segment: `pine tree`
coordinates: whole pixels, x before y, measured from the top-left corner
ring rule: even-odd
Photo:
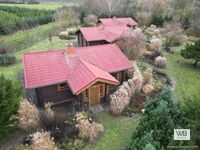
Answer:
[[[0,78],[0,139],[4,137],[9,131],[11,129],[9,125],[10,125],[11,122],[10,121],[11,116],[16,113],[17,110],[19,105],[19,98],[21,94],[21,88],[17,85],[19,84],[14,84],[11,80],[7,79],[2,75]]]
[[[200,38],[198,41],[193,44],[187,44],[185,48],[186,49],[181,50],[181,55],[186,59],[190,59],[195,60],[194,67],[196,67],[198,62],[199,60],[200,62]]]

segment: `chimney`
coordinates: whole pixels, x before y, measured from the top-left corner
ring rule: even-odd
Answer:
[[[100,30],[104,30],[104,28],[105,28],[103,24],[101,23],[99,26]]]
[[[112,19],[115,20],[118,18],[115,16],[114,15]]]
[[[72,43],[68,44],[66,44],[66,54],[69,55],[75,54],[75,49]]]

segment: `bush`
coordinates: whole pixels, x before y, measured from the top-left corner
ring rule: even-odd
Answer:
[[[140,122],[136,129],[134,130],[130,141],[126,148],[126,150],[142,150],[150,144],[154,149],[167,149],[167,146],[178,146],[189,145],[189,142],[178,141],[174,141],[173,136],[174,129],[179,128],[186,127],[186,123],[184,120],[183,115],[180,110],[180,108],[178,104],[173,103],[172,94],[171,89],[167,88],[154,100],[147,100],[145,106],[145,110],[143,115],[140,120]]]
[[[165,38],[165,46],[166,50],[170,47],[180,45],[183,41],[184,37],[184,33],[180,23],[172,21],[173,22],[169,22],[164,24],[164,28],[161,29],[162,36]]]
[[[161,40],[159,38],[153,37],[151,41],[149,42],[151,42],[150,45],[151,49],[154,51],[159,51],[161,48]]]
[[[172,20],[172,16],[165,15],[165,16],[157,14],[154,14],[152,18],[151,24],[153,24],[159,27],[162,27],[164,23],[169,21]]]
[[[39,114],[38,110],[35,105],[30,103],[27,99],[22,99],[20,103],[20,106],[18,111],[18,115],[19,127],[24,130],[27,131],[31,131],[35,130],[39,128]]]
[[[124,83],[120,86],[118,88],[114,93],[110,95],[110,104],[111,110],[113,114],[118,115],[122,113],[125,108],[129,105],[131,99],[134,95],[137,91],[137,93],[141,91],[142,86],[143,82],[143,78],[139,69],[135,63],[134,64],[134,70],[129,70],[129,74],[128,75],[132,78],[127,81],[129,82],[122,82]]]
[[[159,57],[156,57],[155,61],[155,65],[160,68],[165,68],[167,64],[167,61],[165,57],[157,56]]]
[[[123,32],[120,38],[117,42],[117,44],[120,48],[125,54],[128,58],[134,60],[138,58],[143,55],[145,47],[145,37],[141,29],[138,28],[134,30],[132,29],[128,29]]]
[[[153,78],[153,70],[150,68],[149,67],[146,71],[144,78],[144,83],[148,84],[151,83],[151,82]]]
[[[5,138],[5,137],[12,128],[13,127],[9,125],[13,123],[10,119],[17,111],[19,104],[19,98],[22,93],[21,94],[21,89],[18,85],[18,84],[12,82],[11,80],[7,79],[2,75],[0,78],[0,114],[0,139]]]
[[[145,32],[146,34],[151,37],[152,36],[156,36],[157,38],[160,34],[160,30],[158,29],[156,25],[152,24],[145,30]]]
[[[49,132],[45,132],[41,131],[43,132],[37,132],[33,134],[33,141],[32,146],[31,146],[33,150],[57,150],[57,148],[54,142],[52,137],[51,137]]]
[[[88,117],[85,113],[77,113],[76,116],[77,125],[76,126],[79,130],[79,137],[86,140],[89,139],[89,141],[93,141],[92,142],[96,141],[98,137],[99,137],[102,132],[104,132],[104,128],[102,124],[97,124],[99,123],[92,122],[92,119]]]
[[[55,115],[54,112],[51,108],[51,103],[49,102],[47,103],[45,103],[45,112],[44,112],[46,120],[50,123],[54,121],[55,117],[54,119]]]
[[[16,61],[16,57],[14,55],[10,54],[0,54],[0,66],[4,66],[14,64]]]
[[[4,41],[0,41],[0,55],[4,54],[8,54],[10,51],[10,46],[6,43]]]

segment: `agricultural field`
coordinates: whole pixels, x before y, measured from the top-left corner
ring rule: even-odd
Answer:
[[[18,7],[0,6],[0,33],[1,35],[12,34],[19,30],[25,30],[34,27],[34,26],[46,24],[50,22],[54,21],[54,11],[52,10],[37,9],[33,9]]]
[[[16,7],[24,8],[35,9],[40,9],[51,10],[55,10],[62,7],[63,5],[55,3],[51,4],[0,4],[0,6]]]

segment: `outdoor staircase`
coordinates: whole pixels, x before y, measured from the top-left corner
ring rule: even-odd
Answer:
[[[100,104],[94,106],[90,106],[90,108],[89,108],[92,113],[95,114],[99,113],[100,112],[104,111],[104,109],[102,105]]]

